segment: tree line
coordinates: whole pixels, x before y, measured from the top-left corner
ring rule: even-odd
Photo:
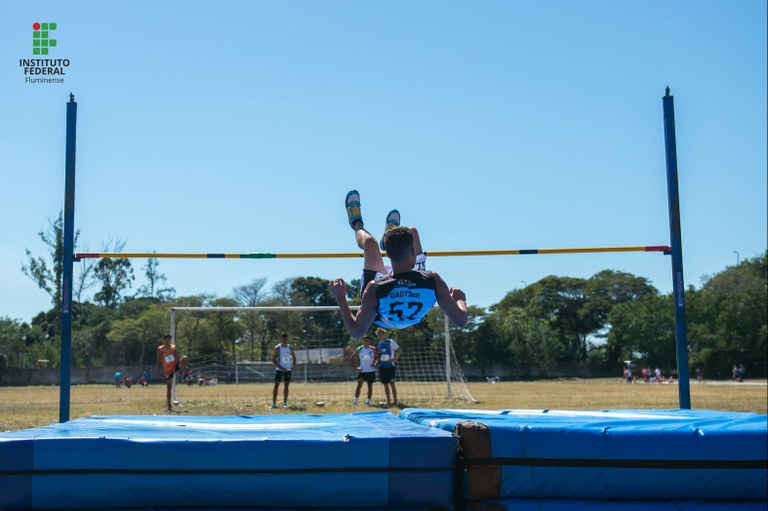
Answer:
[[[459,361],[484,366],[506,365],[531,374],[547,374],[562,362],[586,364],[594,375],[619,375],[624,361],[671,370],[677,366],[672,295],[660,293],[645,277],[606,269],[587,279],[552,275],[510,292],[488,309],[470,306],[470,322],[463,328],[451,326],[450,335]],[[168,329],[170,307],[199,306],[336,305],[323,278],[305,276],[282,280],[266,290],[264,277],[235,288],[227,298],[207,294],[178,297],[161,272],[158,259],[148,259],[141,268],[145,282],[131,295],[134,269],[129,259],[102,259],[79,263],[80,272],[74,284],[72,358],[75,366],[124,365],[152,365],[159,340]],[[748,375],[764,377],[768,374],[768,251],[704,279],[700,288],[690,287],[685,291],[690,370],[699,367],[710,378],[729,378],[733,364],[743,364]],[[319,312],[215,312],[179,314],[175,340],[184,352],[222,364],[232,360],[268,361],[280,331],[287,331],[293,339],[339,340],[353,344],[338,315]],[[61,215],[38,235],[50,251],[46,257],[35,256],[28,250],[21,271],[51,296],[51,308],[36,315],[29,323],[0,316],[0,369],[30,366],[42,358],[57,366],[60,361],[61,280],[63,260]],[[394,334],[405,351],[412,348],[439,349],[444,340],[442,314],[433,310],[421,324]],[[113,240],[107,248],[120,252],[123,243]],[[357,295],[358,280],[349,284],[350,295]]]

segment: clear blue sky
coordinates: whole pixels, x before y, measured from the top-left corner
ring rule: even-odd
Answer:
[[[97,251],[110,239],[124,240],[129,251],[224,252],[315,252],[356,250],[342,205],[348,189],[360,189],[367,226],[379,236],[389,208],[400,208],[404,223],[419,226],[427,250],[498,249],[669,244],[661,96],[668,84],[675,98],[686,285],[700,286],[701,279],[743,259],[763,253],[767,245],[766,1],[615,1],[356,2],[350,1],[100,2],[42,1],[0,3],[0,280],[0,315],[24,320],[49,307],[49,298],[19,271],[27,248],[37,255],[45,250],[36,233],[63,207],[65,104],[71,91],[79,103],[76,224],[81,233],[79,250]],[[549,275],[588,277],[605,268],[646,276],[663,293],[671,290],[670,258],[657,254],[623,254],[432,258],[427,265],[466,292],[470,303],[488,307],[510,291]],[[336,260],[161,260],[160,268],[180,295],[207,292],[222,296],[255,278],[266,277],[269,284],[297,275],[358,277],[361,259]],[[50,57],[70,59],[64,85],[25,85],[18,59],[31,58],[32,22],[57,22],[58,45]],[[142,283],[141,260],[135,262],[134,292]]]

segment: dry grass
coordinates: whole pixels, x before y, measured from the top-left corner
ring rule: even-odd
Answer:
[[[502,409],[513,408],[544,409],[666,409],[678,407],[678,385],[630,385],[617,383],[614,379],[527,382],[472,383],[470,389],[479,402],[472,404],[456,400],[420,401],[410,398],[405,388],[400,389],[401,407]],[[272,388],[271,384],[224,385],[209,387],[179,387],[179,397],[184,403],[173,412],[183,415],[254,415],[272,413],[340,413],[377,409],[377,407],[352,406],[349,385],[309,385],[295,382],[291,387],[290,409],[268,410]],[[74,418],[96,415],[151,415],[164,413],[165,387],[159,385],[118,389],[105,385],[72,386],[70,417]],[[0,431],[24,429],[58,422],[59,408],[59,387],[0,387]],[[691,384],[692,408],[767,413],[768,386],[763,381],[740,384],[710,382],[702,385]],[[380,383],[375,385],[374,397],[380,399],[383,394]],[[322,399],[323,405],[315,404]]]

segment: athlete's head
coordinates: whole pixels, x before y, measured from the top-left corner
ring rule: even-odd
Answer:
[[[387,331],[380,327],[376,329],[375,333],[378,339],[382,342],[386,339]]]
[[[172,340],[172,336],[168,333],[163,336],[163,343],[166,345],[170,345]]]
[[[371,339],[369,335],[364,335],[363,339],[362,339],[364,344],[366,347],[370,345]]]
[[[388,257],[394,262],[399,262],[404,260],[413,254],[414,246],[414,238],[411,229],[407,227],[400,226],[387,230],[383,238],[383,244],[386,250]]]
[[[284,332],[280,334],[280,338],[281,344],[286,345],[288,341],[288,337],[287,333]]]

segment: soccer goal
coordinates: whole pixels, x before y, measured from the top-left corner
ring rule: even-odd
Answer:
[[[292,373],[292,386],[307,385],[301,392],[319,401],[335,398],[345,400],[352,397],[357,379],[356,369],[348,362],[348,356],[363,342],[352,339],[346,332],[337,306],[286,306],[212,307],[172,307],[170,311],[170,329],[176,344],[190,358],[190,371],[185,375],[186,383],[197,385],[259,383],[274,382],[275,369],[271,362],[274,347],[280,342],[280,334],[286,332],[296,355],[296,364]],[[402,355],[397,365],[396,382],[399,400],[409,405],[420,403],[455,401],[475,402],[453,348],[449,321],[437,308],[431,311],[430,328],[424,328],[415,340],[395,329],[388,333],[402,348]],[[384,393],[378,378],[374,388],[374,401],[383,400]]]

